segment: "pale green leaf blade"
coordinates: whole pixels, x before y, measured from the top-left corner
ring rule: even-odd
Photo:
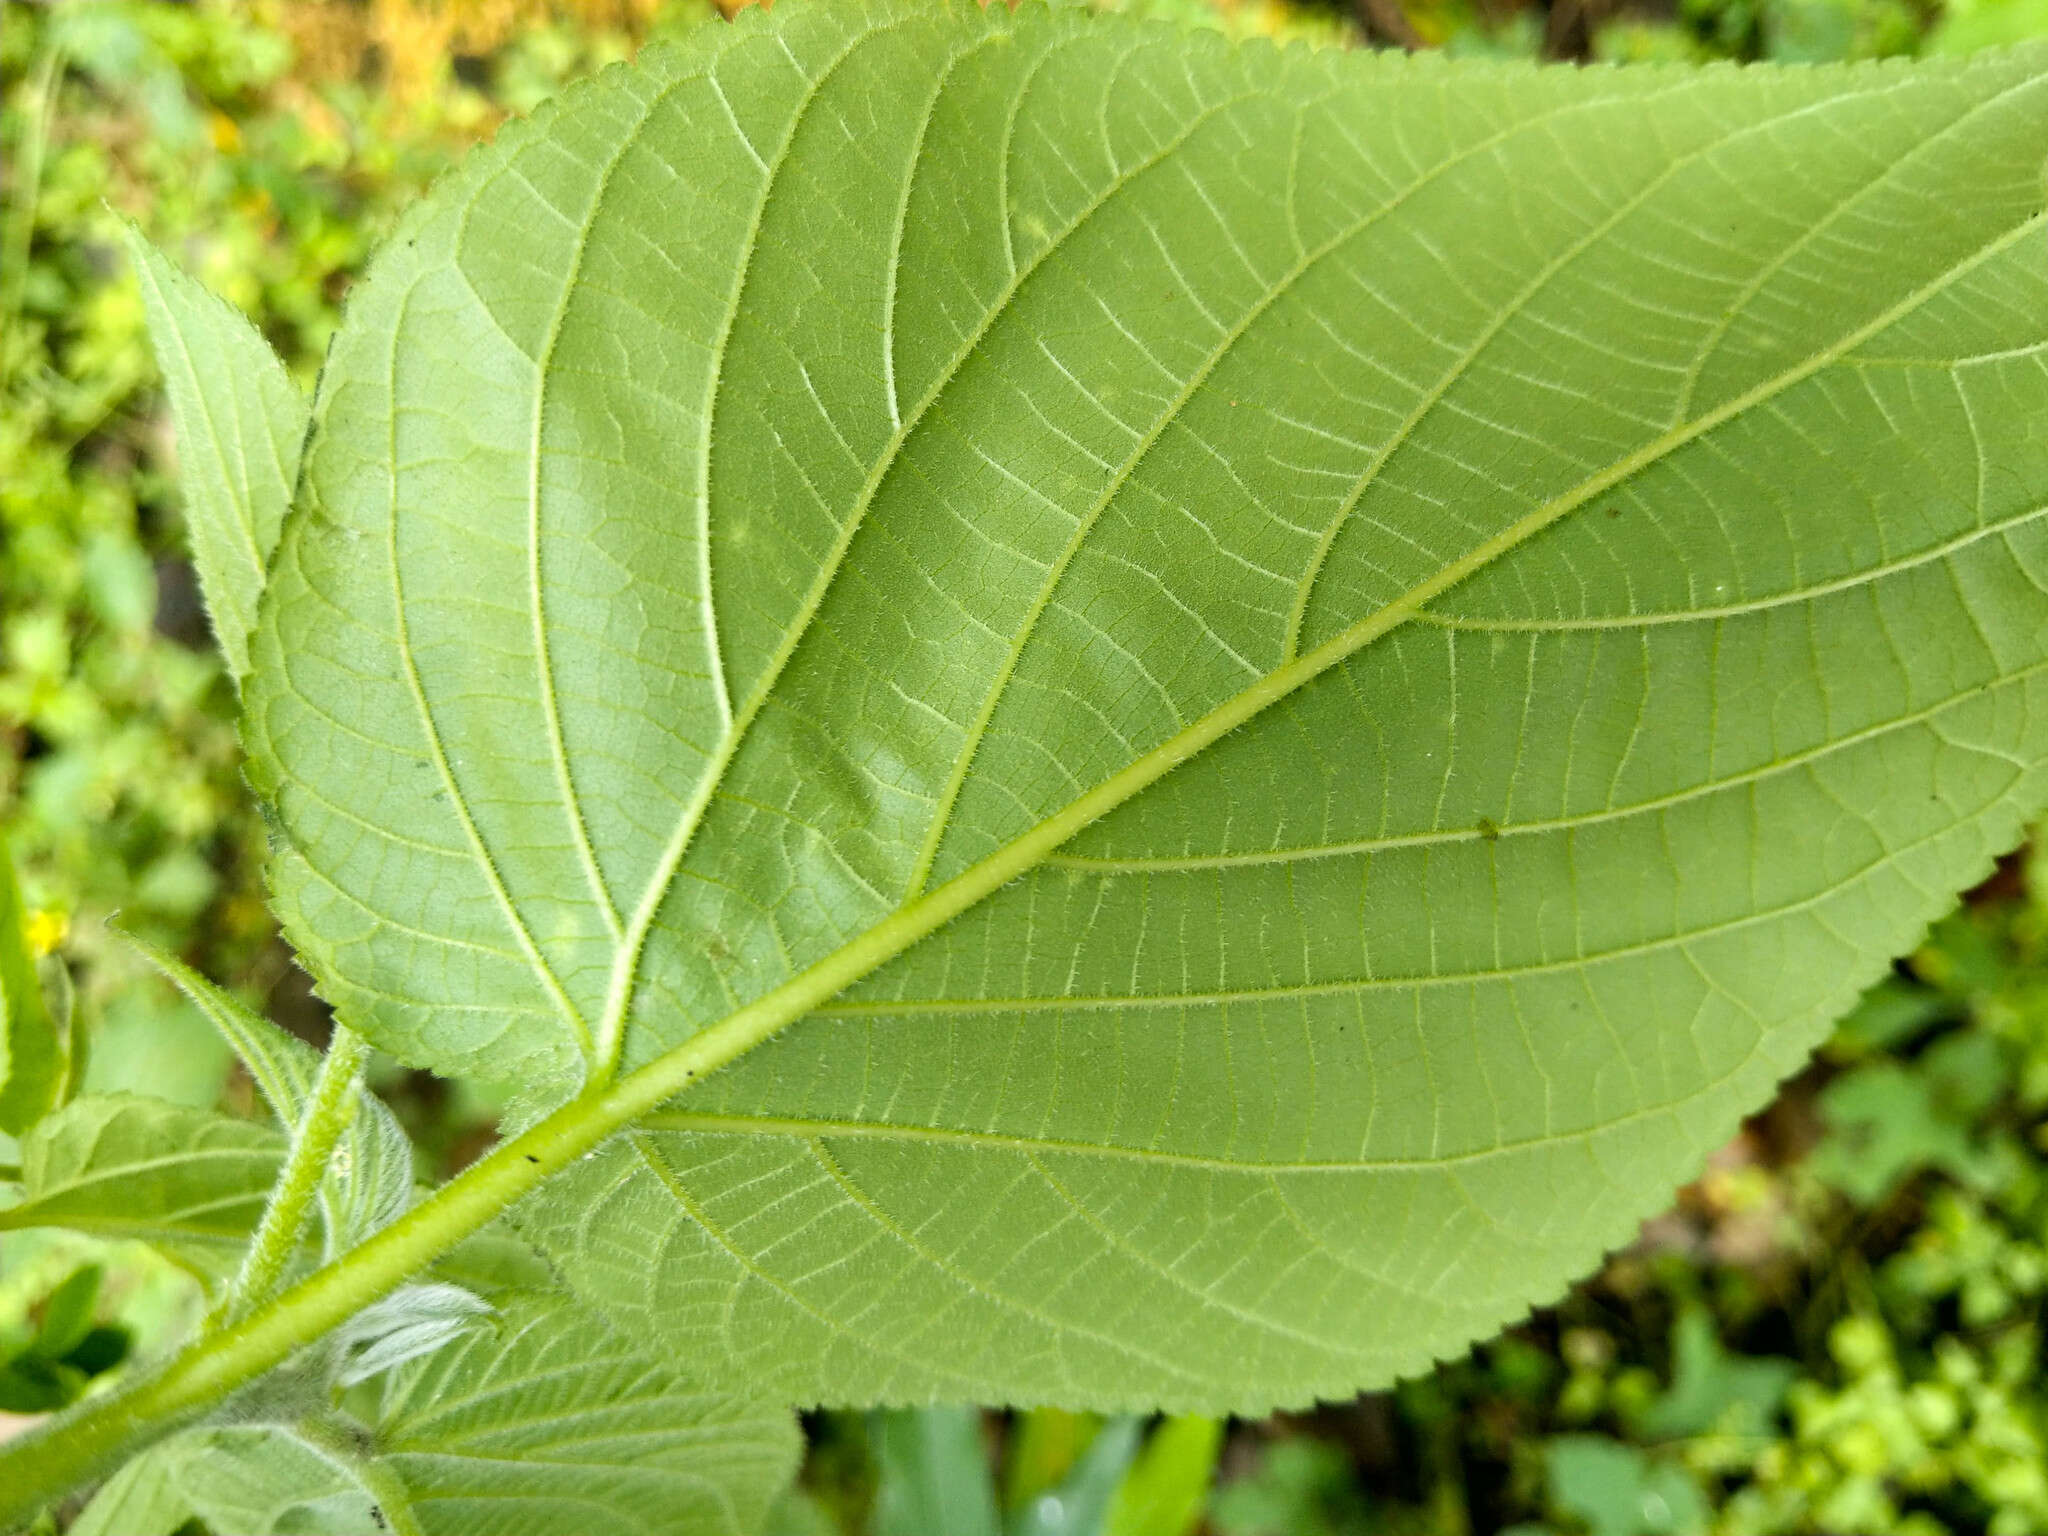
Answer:
[[[367,1391],[346,1399],[364,1418],[338,1414],[288,1422],[241,1424],[188,1431],[171,1444],[178,1490],[210,1527],[242,1536],[355,1536],[378,1529],[404,1536],[547,1536],[586,1531],[622,1536],[754,1536],[794,1473],[801,1442],[789,1409],[692,1388],[587,1311],[561,1298],[530,1295],[509,1299],[501,1312],[434,1351],[397,1364]]]
[[[191,548],[215,635],[230,671],[238,679],[248,671],[248,639],[255,625],[267,564],[291,497],[308,406],[274,353],[247,318],[178,268],[130,225],[126,242],[141,285],[148,323],[176,431]]]
[[[741,1536],[759,1530],[795,1470],[801,1443],[790,1410],[777,1405],[711,1393],[684,1381],[652,1357],[675,1358],[664,1348],[639,1348],[587,1311],[551,1297],[508,1301],[494,1327],[475,1328],[441,1351],[394,1371],[385,1390],[378,1424],[379,1462],[402,1482],[421,1530],[431,1536],[550,1536],[565,1530],[592,1529],[628,1536]]]
[[[0,839],[0,1131],[20,1136],[60,1102],[69,1078],[69,1035],[48,1007],[27,940],[26,914],[5,839]]]
[[[52,1225],[108,1238],[134,1238],[187,1250],[198,1247],[238,1250],[260,1213],[283,1155],[284,1139],[272,1128],[208,1111],[131,1095],[90,1095],[76,1099],[37,1125],[21,1142],[23,1201],[0,1210],[0,1231]]]
[[[66,1536],[171,1536],[194,1515],[177,1482],[177,1466],[182,1452],[179,1438],[152,1447],[127,1462],[99,1489],[67,1529]]]
[[[242,1536],[354,1536],[385,1530],[396,1536],[422,1536],[398,1488],[376,1471],[365,1445],[355,1445],[345,1433],[320,1433],[309,1426],[248,1423],[190,1430],[171,1443],[174,1473],[180,1494],[210,1529]]]
[[[303,499],[281,542],[248,702],[252,772],[281,829],[280,906],[325,995],[406,1060],[572,1083],[651,1059],[764,997],[810,1016],[557,1180],[523,1218],[587,1297],[738,1384],[837,1401],[1013,1400],[1260,1411],[1411,1372],[1561,1289],[1682,1180],[2044,800],[2048,421],[2048,53],[1888,69],[1536,72],[1252,49],[1078,14],[879,5],[778,9],[573,91],[442,184],[355,294],[316,408]]]

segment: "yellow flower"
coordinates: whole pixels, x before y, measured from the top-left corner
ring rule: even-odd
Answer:
[[[45,909],[39,909],[29,914],[25,926],[25,936],[31,952],[39,958],[55,951],[64,941],[68,934],[68,917],[61,912]]]

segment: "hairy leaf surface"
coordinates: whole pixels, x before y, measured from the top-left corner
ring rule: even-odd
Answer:
[[[175,266],[130,226],[127,243],[140,283],[150,331],[176,430],[191,549],[217,643],[236,679],[249,670],[248,640],[255,623],[267,565],[288,506],[307,417],[307,404],[268,344],[245,316]]]
[[[743,1536],[760,1529],[770,1502],[793,1475],[800,1443],[789,1410],[692,1389],[586,1310],[559,1298],[526,1295],[431,1354],[397,1366],[348,1403],[363,1412],[199,1427],[182,1432],[128,1465],[86,1512],[80,1529],[113,1536],[160,1536],[191,1515],[236,1536],[354,1536],[379,1530],[397,1536],[548,1536],[585,1531],[632,1536]]]
[[[321,1181],[322,1240],[327,1258],[349,1249],[405,1211],[415,1188],[411,1143],[389,1107],[373,1091],[358,1091],[356,1110]],[[301,1124],[320,1068],[321,1054],[160,948],[131,937],[132,942],[194,1003],[233,1048],[279,1121],[289,1128]]]
[[[180,1447],[176,1439],[153,1447],[123,1465],[98,1491],[67,1529],[67,1536],[170,1536],[193,1517],[191,1507],[179,1489],[176,1476]]]
[[[635,1344],[591,1314],[557,1299],[532,1297],[507,1302],[494,1328],[482,1328],[387,1377],[377,1411],[382,1459],[405,1486],[422,1530],[435,1536],[538,1536],[584,1528],[641,1536],[737,1536],[760,1528],[769,1504],[793,1475],[801,1445],[792,1414],[784,1407],[705,1392],[659,1361],[678,1359],[659,1341]]]
[[[261,1213],[284,1153],[284,1138],[272,1128],[208,1111],[131,1094],[81,1096],[43,1120],[21,1142],[23,1201],[0,1211],[0,1230],[48,1226],[157,1243],[186,1259],[202,1249],[222,1249],[230,1263]]]
[[[1250,1411],[1384,1381],[1499,1325],[1622,1239],[2041,805],[2048,738],[2048,371],[2048,53],[1910,68],[1549,72],[1278,51],[1068,13],[883,4],[779,7],[564,95],[436,190],[355,295],[328,368],[254,652],[246,734],[281,836],[281,909],[326,995],[386,1050],[433,1068],[581,1082],[648,1061],[784,986],[837,997],[553,1182],[524,1217],[573,1282],[620,1322],[753,1389],[835,1401],[989,1398]]]

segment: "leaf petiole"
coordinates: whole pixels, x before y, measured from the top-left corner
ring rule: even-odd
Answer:
[[[301,1239],[308,1213],[337,1145],[356,1113],[358,1091],[370,1049],[367,1041],[346,1026],[337,1024],[273,1191],[231,1290],[214,1317],[215,1324],[237,1320],[272,1295]]]

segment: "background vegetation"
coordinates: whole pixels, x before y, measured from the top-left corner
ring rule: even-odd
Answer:
[[[2018,855],[1847,1021],[1827,1051],[1593,1282],[1472,1358],[1386,1394],[1260,1424],[1173,1423],[1139,1445],[1139,1427],[1052,1413],[817,1416],[804,1491],[782,1517],[788,1533],[1130,1536],[1355,1536],[1378,1532],[1823,1533],[2048,1532],[2048,1374],[2038,1370],[2048,1281],[2048,858]],[[716,21],[709,0],[72,0],[0,6],[0,823],[23,868],[36,943],[69,963],[95,1046],[89,1083],[260,1113],[252,1087],[197,1015],[107,933],[109,915],[242,991],[316,1042],[327,1019],[275,935],[262,899],[263,832],[239,788],[233,689],[213,655],[179,530],[174,463],[132,277],[116,253],[122,215],[250,313],[309,386],[351,279],[393,215],[469,144],[558,86],[660,35]],[[1666,0],[1673,10],[1602,0],[1130,1],[1145,13],[1325,46],[1439,47],[1450,53],[1591,60],[1816,60],[1959,51],[2048,32],[2045,0]],[[36,1234],[0,1248],[0,1412],[42,1412],[184,1325],[197,1305],[191,1283],[140,1249]],[[377,1081],[444,1176],[490,1142],[491,1095],[390,1068]]]

